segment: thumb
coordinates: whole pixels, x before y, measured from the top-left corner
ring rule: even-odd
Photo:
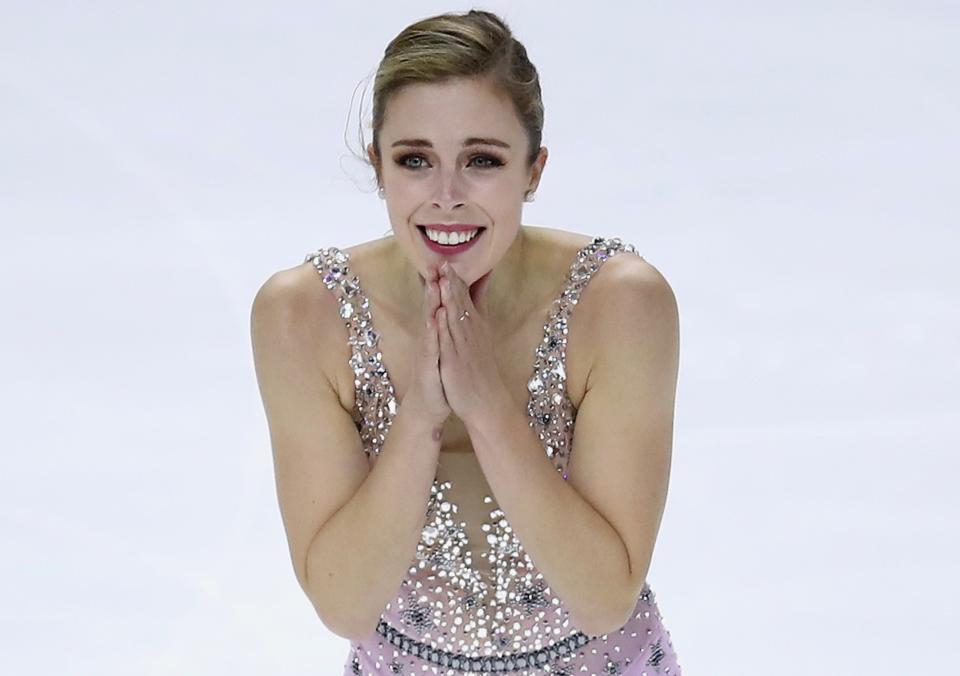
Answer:
[[[427,355],[431,358],[431,364],[433,364],[437,358],[439,353],[439,344],[437,332],[437,317],[434,315],[427,319],[427,330],[425,331],[426,351]]]

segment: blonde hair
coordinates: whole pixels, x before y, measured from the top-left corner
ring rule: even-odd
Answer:
[[[403,29],[387,46],[374,78],[372,126],[373,130],[373,145],[378,159],[382,158],[379,142],[379,134],[384,122],[386,108],[392,95],[408,84],[441,82],[458,77],[488,79],[496,91],[510,98],[528,138],[527,166],[534,163],[541,146],[544,111],[538,74],[523,45],[515,39],[505,21],[491,12],[473,9],[463,13],[444,13],[420,20]],[[361,126],[360,139],[362,148],[366,148]],[[364,162],[371,163],[364,155]]]

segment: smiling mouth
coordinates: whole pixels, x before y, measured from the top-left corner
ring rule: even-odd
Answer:
[[[424,241],[431,245],[439,247],[452,247],[450,248],[462,247],[467,244],[471,244],[473,241],[478,239],[485,232],[486,227],[482,226],[478,227],[475,235],[467,241],[454,244],[443,244],[435,240],[431,240],[427,235],[427,230],[426,226],[418,225],[415,227],[420,231]]]

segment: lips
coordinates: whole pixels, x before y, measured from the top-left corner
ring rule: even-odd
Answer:
[[[416,227],[421,228],[428,228],[434,230],[450,232],[457,232],[470,231],[478,229],[483,230],[484,226],[477,224],[421,224]]]
[[[455,245],[444,245],[430,240],[426,233],[426,226],[416,226],[421,233],[422,240],[429,250],[446,255],[456,254],[467,250],[473,246],[485,233],[485,228],[480,228],[476,235],[471,239],[463,243]],[[474,226],[468,229],[474,229]]]

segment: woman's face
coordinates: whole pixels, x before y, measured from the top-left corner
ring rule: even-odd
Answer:
[[[427,265],[448,260],[468,285],[492,269],[514,241],[519,230],[525,191],[536,188],[548,152],[542,147],[533,168],[526,165],[528,138],[509,98],[497,95],[486,81],[461,78],[442,83],[412,83],[394,93],[387,106],[379,138],[381,151],[380,178],[394,235],[403,252],[425,278]],[[481,228],[466,249],[458,252],[431,250],[425,230],[449,230],[451,224]],[[378,164],[372,143],[368,149],[373,163]]]

